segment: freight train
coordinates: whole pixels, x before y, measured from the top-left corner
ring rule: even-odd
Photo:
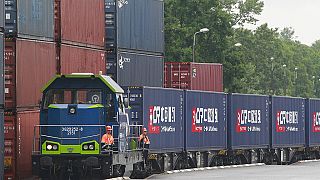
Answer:
[[[88,74],[74,74],[70,75],[60,75],[51,80],[43,90],[43,98],[41,108],[40,125],[35,127],[32,161],[34,175],[59,179],[67,178],[76,179],[98,175],[103,177],[120,176],[130,172],[131,177],[143,177],[153,173],[157,173],[176,169],[262,162],[268,164],[287,164],[303,159],[309,159],[320,158],[320,100],[289,97],[222,93],[173,89],[167,88],[135,87],[120,87],[108,76]],[[105,125],[112,125],[115,144],[111,149],[105,150],[100,142],[101,136],[105,133],[104,129]],[[148,149],[141,149],[138,145],[138,137],[144,127],[148,129],[148,135],[151,143]],[[142,155],[148,150],[148,156]]]

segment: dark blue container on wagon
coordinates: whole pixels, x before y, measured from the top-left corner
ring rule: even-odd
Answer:
[[[129,103],[131,114],[129,115],[131,120],[130,124],[136,124],[140,125],[142,124],[147,128],[149,137],[151,142],[150,147],[150,151],[158,153],[165,152],[181,152],[184,147],[184,125],[183,120],[184,110],[184,93],[182,90],[172,89],[157,88],[143,87],[123,87],[123,88],[127,94],[123,97],[127,98],[129,94]]]
[[[306,119],[305,117],[306,122],[306,126],[305,130],[306,134],[306,144],[309,148],[310,147],[320,146],[320,99],[307,99],[306,102]]]
[[[271,123],[270,128],[271,126],[272,139],[271,144],[272,148],[291,147],[303,147],[305,144],[305,99],[301,98],[287,97],[271,96],[271,104],[272,108],[271,115]]]
[[[185,128],[186,140],[185,149],[189,151],[214,150],[227,149],[227,138],[226,134],[227,116],[227,95],[224,93],[218,93],[195,91],[185,91]]]
[[[228,97],[228,142],[229,148],[234,149],[268,148],[270,143],[269,120],[269,96],[256,95],[234,94],[229,94]]]

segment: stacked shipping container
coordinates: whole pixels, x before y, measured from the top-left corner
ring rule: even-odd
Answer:
[[[107,67],[107,74],[115,79],[121,86],[147,86],[162,87],[163,83],[163,65],[164,43],[164,2],[161,0],[128,0],[124,1],[110,0],[105,0],[105,23],[106,31]]]
[[[93,73],[106,72],[105,54],[104,47],[104,0],[94,0],[90,1],[82,0],[57,0],[39,1],[5,0],[5,26],[6,31],[5,54],[5,123],[5,179],[19,179],[26,178],[31,176],[31,158],[32,148],[33,126],[39,123],[39,104],[41,96],[41,89],[56,73]]]
[[[4,173],[4,127],[3,129],[4,125],[4,33],[4,19],[5,15],[4,10],[4,0],[0,0],[0,178],[1,180]]]

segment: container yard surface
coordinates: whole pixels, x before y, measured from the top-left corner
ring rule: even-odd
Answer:
[[[16,86],[17,108],[38,107],[40,100],[42,96],[41,92],[41,88],[56,74],[56,68],[57,66],[55,52],[55,43],[44,42],[40,41],[27,40],[17,39],[16,44]]]
[[[104,75],[106,73],[105,52],[105,51],[87,48],[82,48],[75,46],[66,45],[62,44],[61,46],[60,61],[61,73],[63,74],[80,73],[90,73],[99,74],[99,70],[100,72],[101,70]]]
[[[268,148],[270,143],[270,132],[268,127],[269,125],[269,96],[255,95],[233,94],[229,94],[228,97],[229,110],[228,111],[228,141],[230,149],[261,148]]]
[[[194,91],[185,91],[185,118],[184,116],[185,123],[186,145],[185,149],[188,151],[197,150],[195,151],[208,150],[227,149],[227,138],[226,133],[227,127],[227,95],[223,93],[217,93]]]
[[[305,127],[306,135],[306,145],[309,147],[316,147],[320,146],[320,99],[307,99],[306,102],[306,129]]]
[[[273,148],[290,147],[301,147],[305,145],[305,104],[305,99],[301,98],[285,97],[281,97],[273,96],[271,97],[272,109],[272,117],[271,115],[272,121],[270,126],[272,129],[272,142],[271,144]]]
[[[61,38],[62,42],[67,43],[76,44],[80,43],[90,45],[94,45],[100,47],[100,49],[104,49],[105,27],[104,29],[105,24],[104,0],[90,0],[90,4],[88,0],[61,0]]]
[[[54,36],[54,0],[47,0],[43,1],[35,0],[30,1],[28,0],[18,0],[17,3],[17,10],[18,8],[17,15],[18,17],[16,21],[18,22],[18,33],[20,37],[25,37],[23,36],[31,37],[29,36],[44,39],[49,39],[53,40]]]
[[[210,63],[202,63],[180,62],[166,62],[164,70],[164,87],[173,88],[184,89],[195,90],[210,91],[223,92],[223,69],[222,64]]]
[[[184,121],[183,114],[184,104],[183,99],[184,93],[182,90],[168,89],[158,88],[142,87],[132,88],[124,87],[124,89],[129,95],[131,111],[131,116],[133,123],[138,124],[143,124],[148,130],[148,135],[151,141],[150,148],[150,152],[182,152],[184,145]],[[128,93],[128,88],[130,92]]]
[[[164,1],[160,0],[127,0],[126,3],[122,3],[122,0],[117,2],[118,6],[117,10],[118,28],[118,47],[124,49],[133,49],[143,51],[162,53],[164,52]]]
[[[163,70],[164,60],[162,56],[157,56],[142,54],[130,53],[120,52],[118,57],[117,82],[122,86],[143,86],[158,87],[162,87],[163,83]],[[109,74],[109,72],[106,73]]]

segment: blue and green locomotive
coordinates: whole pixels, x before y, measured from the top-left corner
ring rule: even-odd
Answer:
[[[33,170],[33,174],[43,178],[48,177],[52,179],[79,179],[98,175],[101,178],[106,178],[114,176],[121,176],[127,172],[131,172],[142,164],[143,167],[143,159],[141,150],[137,148],[137,140],[142,127],[139,126],[129,125],[128,115],[123,98],[123,89],[109,77],[103,75],[81,74],[62,75],[58,75],[54,78],[42,89],[43,93],[43,99],[41,103],[40,124],[34,128],[34,137],[32,161]],[[105,132],[105,125],[111,125],[113,130],[114,144],[111,146],[101,143],[101,138]]]

